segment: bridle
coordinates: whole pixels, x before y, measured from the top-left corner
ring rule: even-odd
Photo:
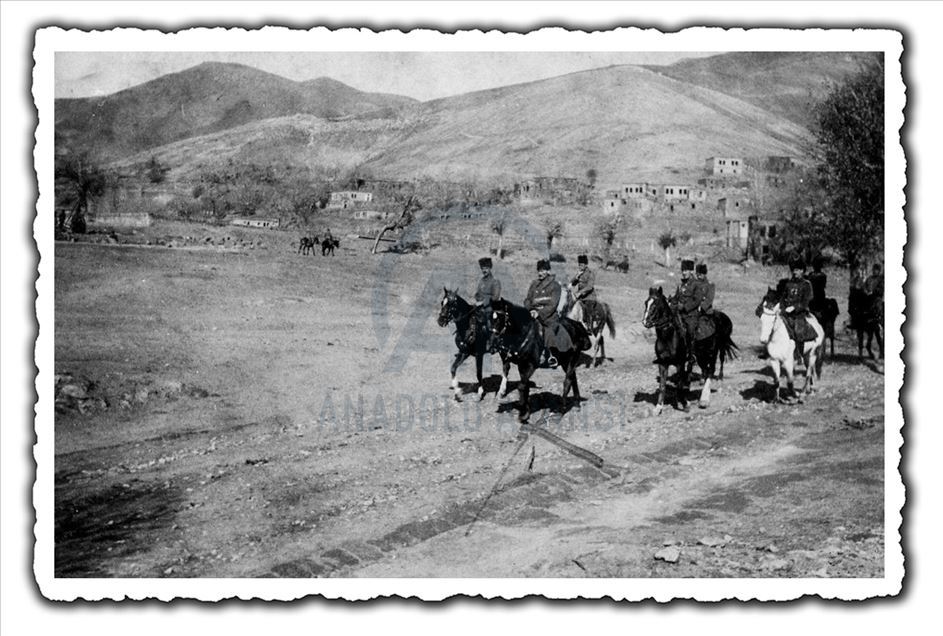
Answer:
[[[650,315],[656,301],[656,297],[649,297],[653,304],[646,308],[645,316],[643,316],[643,326],[646,328],[662,329],[671,325],[673,321],[670,310],[666,312],[661,312],[661,320],[656,323],[651,317]]]
[[[511,323],[510,316],[510,312],[506,309],[496,309],[493,311],[492,332],[499,338],[500,348],[507,352],[512,356],[519,356],[530,344],[532,336],[536,333],[536,329],[530,329],[514,352],[511,351],[509,347],[504,346],[504,338]],[[500,312],[502,319],[501,321],[502,327],[497,329],[498,322],[497,317]]]
[[[447,302],[445,306],[447,309],[447,318],[446,325],[449,322],[453,322],[457,325],[458,322],[472,315],[479,307],[472,305],[468,311],[461,315],[456,315],[457,296],[447,296]]]

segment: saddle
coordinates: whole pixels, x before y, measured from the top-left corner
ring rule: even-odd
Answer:
[[[562,352],[567,352],[573,350],[586,351],[592,346],[588,333],[581,323],[568,318],[560,318],[551,322],[543,328],[544,343],[547,348]]]
[[[694,332],[695,341],[706,339],[712,337],[716,332],[716,323],[713,314],[700,314],[698,317],[696,326]]]
[[[784,321],[790,336],[797,344],[815,340],[817,336],[817,333],[808,321],[808,315],[804,314],[791,317],[784,317]]]

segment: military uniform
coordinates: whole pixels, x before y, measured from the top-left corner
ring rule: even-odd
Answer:
[[[479,266],[483,269],[488,268],[488,272],[483,274],[478,283],[474,298],[476,302],[476,306],[470,318],[470,332],[472,339],[477,337],[479,324],[483,325],[487,333],[485,344],[486,349],[493,352],[491,328],[491,303],[501,298],[501,282],[491,274],[492,260],[486,257],[479,260]]]
[[[701,300],[698,309],[699,313],[695,333],[695,339],[700,340],[712,336],[715,331],[715,324],[713,316],[713,303],[715,296],[715,285],[707,279],[707,268],[706,264],[699,264],[697,267],[697,282],[700,287]]]
[[[777,287],[777,291],[780,299],[780,307],[784,321],[797,344],[815,339],[817,335],[807,320],[809,313],[809,305],[813,298],[813,289],[811,284],[805,277],[800,278],[785,278],[780,281]],[[787,310],[792,306],[792,311]]]
[[[500,300],[501,296],[501,282],[491,274],[483,275],[479,282],[474,297],[475,301],[481,303],[481,307],[490,311],[492,301]]]
[[[546,278],[533,280],[529,288],[524,303],[524,308],[537,312],[537,321],[542,327],[544,342],[547,349],[555,349],[559,351],[569,351],[573,346],[572,339],[558,318],[557,310],[561,297],[561,286],[550,273]],[[549,270],[549,263],[542,267],[546,260],[538,264],[538,271],[542,268]]]
[[[864,303],[866,308],[871,314],[876,321],[883,322],[884,310],[884,276],[879,269],[875,269],[871,275],[864,282],[863,287],[863,291],[866,296]]]
[[[685,336],[688,343],[694,342],[699,316],[699,311],[704,298],[704,286],[695,278],[691,277],[681,281],[674,294],[669,301],[670,305],[678,312],[684,327]],[[693,270],[693,263],[685,260],[682,264],[682,271]]]
[[[576,288],[576,300],[595,302],[597,299],[595,288],[595,275],[593,271],[588,268],[577,274],[571,281]]]

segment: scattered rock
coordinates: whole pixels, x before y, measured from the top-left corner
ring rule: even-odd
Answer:
[[[653,555],[656,560],[662,560],[671,563],[676,563],[680,556],[680,549],[674,546],[669,546],[660,550]]]
[[[782,570],[790,567],[789,561],[779,558],[775,558],[766,562],[763,566],[767,569],[774,570]]]
[[[699,539],[698,543],[705,546],[710,547],[724,547],[727,541],[723,538],[715,536],[710,536]]]
[[[88,397],[86,388],[76,384],[66,384],[59,389],[59,395],[78,399],[84,399]]]

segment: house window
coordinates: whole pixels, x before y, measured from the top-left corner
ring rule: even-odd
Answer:
[[[769,238],[775,238],[776,234],[776,226],[770,226],[768,229],[768,234]]]

